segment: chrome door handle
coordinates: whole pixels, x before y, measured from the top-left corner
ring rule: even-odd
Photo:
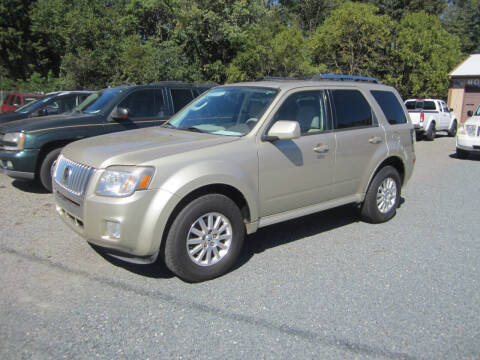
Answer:
[[[319,143],[321,144],[317,144],[313,149],[315,152],[320,153],[324,153],[329,151],[329,147],[328,144],[327,144]]]
[[[373,144],[378,144],[382,142],[382,139],[379,137],[375,136],[375,137],[370,138],[368,141]]]

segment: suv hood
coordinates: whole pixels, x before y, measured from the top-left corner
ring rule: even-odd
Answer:
[[[0,132],[4,133],[15,132],[24,132],[28,133],[30,131],[65,127],[67,125],[74,125],[77,123],[84,123],[96,118],[96,115],[84,114],[65,114],[30,118],[9,122],[1,125]]]
[[[170,129],[159,127],[151,127],[147,128],[125,131],[89,138],[74,142],[66,146],[62,152],[65,157],[73,161],[99,169],[114,165],[140,165],[159,158],[230,142],[238,140],[238,137],[224,136]]]
[[[464,125],[468,124],[475,125],[480,125],[480,116],[474,116],[466,120],[466,123],[465,121]]]

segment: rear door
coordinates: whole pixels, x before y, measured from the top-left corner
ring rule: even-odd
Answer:
[[[336,144],[336,150],[334,179],[336,199],[364,192],[363,185],[369,178],[380,158],[384,157],[387,152],[385,133],[384,128],[379,125],[377,118],[367,98],[371,98],[369,94],[363,93],[358,89],[338,89],[330,91],[332,106],[334,113],[334,125]]]

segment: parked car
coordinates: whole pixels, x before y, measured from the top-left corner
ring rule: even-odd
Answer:
[[[405,104],[417,135],[417,140],[419,140],[423,137],[430,141],[434,140],[437,131],[445,131],[452,137],[456,135],[458,125],[458,121],[453,109],[449,109],[443,100],[435,99],[408,99]]]
[[[59,114],[70,112],[90,95],[94,92],[92,91],[63,91],[59,92],[54,92],[47,94],[43,97],[35,100],[19,108],[12,112],[4,114],[0,114],[0,123],[23,119],[31,117],[35,117]]]
[[[64,147],[54,169],[53,183],[57,212],[66,223],[89,242],[103,248],[106,253],[129,262],[150,263],[161,257],[171,271],[187,281],[203,281],[223,274],[234,265],[240,253],[245,233],[253,233],[262,227],[349,203],[359,203],[363,219],[375,223],[386,221],[393,217],[399,204],[401,189],[411,177],[415,161],[414,131],[401,98],[394,88],[372,82],[360,82],[358,77],[337,77],[345,81],[265,81],[227,85],[214,88],[187,106],[162,127],[134,130],[79,141]]]
[[[7,95],[0,109],[0,113],[7,113],[12,112],[18,108],[31,102],[37,99],[42,97],[43,95],[39,94],[27,93],[11,92],[7,94]]]
[[[46,116],[40,122],[34,118],[25,119],[6,123],[0,126],[0,171],[13,178],[31,180],[37,179],[47,190],[51,191],[51,168],[64,145],[79,139],[114,132],[150,126],[160,125],[200,93],[199,86],[191,84],[176,82],[165,82],[150,85],[134,86],[123,86],[105,89],[91,95],[69,114]]]
[[[480,153],[480,105],[475,112],[469,111],[467,115],[470,117],[467,120],[458,130],[456,141],[456,153],[457,157],[461,159],[465,159],[472,153]]]

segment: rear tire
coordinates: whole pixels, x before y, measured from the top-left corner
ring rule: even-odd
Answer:
[[[448,135],[451,137],[455,137],[457,132],[457,121],[454,121],[451,127],[448,131]]]
[[[436,127],[434,122],[433,121],[430,125],[428,130],[427,130],[425,138],[429,141],[433,141],[435,139],[436,131]]]
[[[236,263],[241,251],[245,236],[245,227],[241,213],[236,204],[229,198],[220,194],[208,194],[195,199],[181,210],[174,220],[167,235],[164,254],[166,266],[179,277],[189,282],[198,282],[213,279],[226,273]]]
[[[456,157],[460,159],[467,159],[469,155],[469,152],[462,149],[456,148]]]
[[[39,178],[42,185],[48,192],[52,192],[52,178],[51,173],[52,167],[54,163],[57,159],[62,149],[63,148],[58,148],[49,152],[45,157],[40,167],[39,174]]]
[[[384,166],[375,176],[371,182],[368,189],[363,203],[361,207],[361,216],[364,221],[371,223],[381,223],[389,220],[395,215],[400,199],[401,180],[398,172],[393,166]]]

